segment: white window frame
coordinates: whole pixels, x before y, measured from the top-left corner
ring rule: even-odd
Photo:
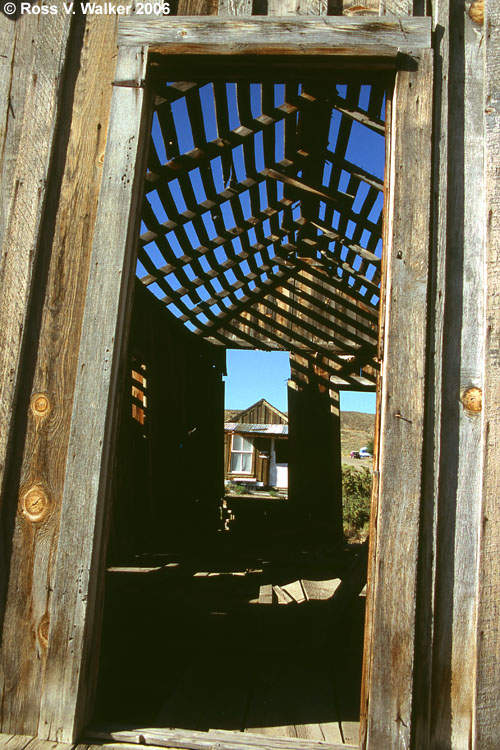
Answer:
[[[251,476],[253,472],[255,447],[252,439],[247,436],[240,433],[236,433],[231,436],[231,447],[229,460],[230,462],[230,475],[240,475]],[[241,455],[246,454],[250,454],[251,458],[249,471],[239,470],[234,470],[231,468],[232,464],[232,458],[233,454]],[[242,442],[246,440],[250,442],[251,446],[251,450],[239,450],[234,448],[235,438],[241,438]]]

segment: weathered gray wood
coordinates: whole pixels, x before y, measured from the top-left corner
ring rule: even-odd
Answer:
[[[61,78],[65,63],[71,20],[65,13],[50,19],[37,17],[35,21],[21,17],[12,31],[13,19],[1,18],[1,40],[6,42],[4,65],[1,71],[1,91],[8,94],[2,102],[2,133],[0,144],[4,157],[1,175],[3,187],[0,203],[0,383],[0,413],[7,418],[0,431],[0,493],[4,501],[6,471],[9,444],[13,447],[16,391],[21,383],[20,363],[27,326],[28,305],[36,265],[52,155],[61,95]],[[0,612],[3,606],[4,581],[0,580]]]
[[[500,445],[500,372],[498,364],[498,342],[500,338],[500,265],[498,249],[500,245],[500,182],[498,168],[500,157],[500,9],[498,3],[485,0],[485,89],[484,93],[485,115],[485,215],[486,220],[485,255],[486,259],[485,278],[486,335],[485,339],[484,430],[482,438],[484,451],[483,498],[481,525],[480,571],[478,605],[478,648],[474,747],[481,750],[493,750],[498,744],[500,720],[500,704],[495,686],[500,683],[500,634],[498,626],[500,618],[500,512],[498,500],[498,489],[500,485],[500,464],[498,460]]]
[[[50,593],[54,557],[49,551],[56,548],[71,409],[87,277],[102,166],[99,156],[103,153],[110,98],[104,87],[106,80],[109,87],[113,79],[115,49],[113,38],[115,22],[113,18],[90,15],[85,18],[87,44],[79,60],[79,73],[72,98],[67,97],[62,108],[62,121],[72,124],[66,151],[66,165],[62,179],[52,243],[53,250],[47,280],[46,303],[43,310],[39,342],[21,471],[21,498],[37,486],[47,494],[50,504],[44,517],[31,518],[29,513],[17,514],[12,538],[11,569],[8,600],[5,613],[3,637],[6,644],[2,669],[8,689],[4,693],[2,703],[10,727],[18,731],[23,727],[35,734],[38,729],[39,706],[48,634],[47,604]],[[89,153],[97,154],[97,158],[87,159]],[[84,210],[75,211],[83,203]]]
[[[481,523],[482,415],[464,408],[464,397],[470,387],[482,388],[483,358],[484,213],[483,160],[483,42],[481,30],[472,20],[447,3],[439,3],[439,23],[444,21],[447,32],[442,44],[443,74],[448,82],[441,92],[443,104],[438,130],[443,134],[439,154],[441,170],[446,173],[446,186],[442,187],[438,209],[439,255],[444,257],[443,287],[444,307],[441,363],[440,404],[440,445],[437,511],[434,634],[430,728],[432,746],[469,747],[474,730],[477,595],[478,585],[478,543]]]
[[[25,750],[29,744],[34,739],[30,736],[17,735],[5,734],[0,734],[0,748],[7,750]]]
[[[151,45],[156,52],[164,48],[170,54],[186,54],[204,52],[212,54],[293,54],[298,52],[302,55],[324,54],[394,56],[401,50],[430,48],[430,18],[372,18],[326,17],[318,18],[308,16],[283,19],[264,17],[229,19],[213,17],[200,19],[171,18],[154,21],[146,20],[139,24],[136,18],[121,18],[119,24],[119,45]]]
[[[46,668],[40,715],[39,736],[71,741],[87,717],[93,675],[92,660],[94,628],[98,632],[97,590],[104,567],[102,556],[102,532],[116,415],[116,391],[126,338],[123,333],[129,305],[141,189],[145,160],[145,148],[149,119],[148,99],[142,84],[145,77],[146,54],[142,48],[130,48],[120,53],[112,102],[101,189],[90,267],[90,274],[83,322],[61,514],[59,541],[54,572],[54,592],[48,608],[49,630]]]
[[[413,0],[380,0],[380,14],[383,15],[388,14],[396,16],[412,15],[413,11]]]
[[[218,11],[218,16],[250,16],[252,13],[252,0],[219,0]]]
[[[288,737],[284,738],[264,736],[245,732],[241,733],[222,730],[211,730],[207,733],[193,730],[167,729],[149,729],[119,730],[90,728],[88,732],[89,737],[102,740],[171,748],[188,748],[192,750],[213,750],[214,746],[219,750],[346,750],[353,745],[339,744],[333,744],[322,741],[311,741]]]
[[[422,473],[422,442],[424,431],[424,408],[426,345],[426,316],[429,251],[429,219],[431,168],[432,56],[425,52],[417,72],[398,72],[393,99],[391,125],[391,158],[386,167],[389,204],[385,247],[387,272],[383,351],[379,497],[374,539],[375,561],[371,575],[370,622],[365,691],[368,701],[367,748],[409,748],[412,716],[413,648],[415,632],[415,603]],[[411,321],[408,316],[408,300],[411,300]]]
[[[177,7],[177,16],[209,16],[217,14],[218,5],[217,0],[179,0]]]
[[[268,16],[285,16],[292,15],[305,16],[309,15],[314,16],[321,16],[326,15],[328,8],[328,0],[268,0]]]

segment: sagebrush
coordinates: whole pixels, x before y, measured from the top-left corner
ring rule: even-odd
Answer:
[[[356,468],[344,463],[342,470],[343,514],[344,533],[349,538],[355,537],[359,538],[367,534],[370,514],[370,506],[372,483],[372,474],[368,468]]]

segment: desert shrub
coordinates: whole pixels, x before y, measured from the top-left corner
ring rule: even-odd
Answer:
[[[367,531],[370,513],[370,506],[372,482],[372,476],[370,470],[364,467],[359,469],[349,465],[345,464],[342,467],[343,513],[344,534],[349,538],[363,536],[363,533]]]
[[[226,493],[234,495],[234,494],[239,495],[247,494],[247,489],[244,485],[236,483],[230,483],[226,485]]]

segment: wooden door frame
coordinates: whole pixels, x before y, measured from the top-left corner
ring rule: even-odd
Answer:
[[[79,736],[92,711],[98,660],[106,541],[105,520],[108,512],[114,439],[118,409],[118,383],[124,364],[140,212],[140,204],[152,108],[147,81],[148,53],[190,56],[194,54],[227,55],[299,55],[311,59],[319,55],[336,60],[341,67],[361,58],[366,68],[388,68],[397,71],[392,110],[385,237],[386,249],[385,315],[383,325],[382,420],[378,475],[381,498],[374,515],[371,567],[371,585],[365,678],[367,747],[398,747],[401,737],[410,738],[413,687],[412,680],[422,467],[430,205],[432,64],[430,18],[348,17],[249,18],[183,17],[140,21],[137,17],[120,19],[119,50],[84,315],[61,514],[60,533],[49,616],[50,630],[39,735],[70,743]],[[401,643],[389,688],[383,683],[387,673],[387,655],[393,653],[395,643]],[[418,303],[408,326],[407,296],[417,293]],[[394,538],[407,518],[403,545]],[[408,248],[407,227],[415,231],[413,246]],[[401,462],[402,441],[409,464]],[[411,190],[404,182],[411,175]]]

